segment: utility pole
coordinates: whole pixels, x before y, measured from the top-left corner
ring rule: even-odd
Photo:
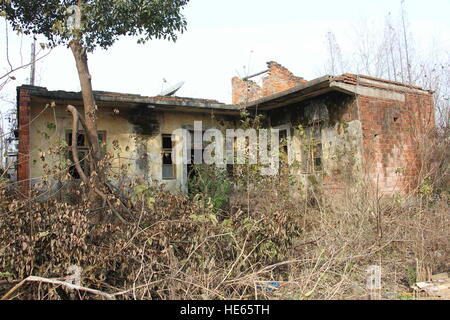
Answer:
[[[33,38],[33,42],[31,48],[31,64],[30,81],[30,85],[34,86],[35,84],[35,74],[36,56],[36,40],[37,39]]]

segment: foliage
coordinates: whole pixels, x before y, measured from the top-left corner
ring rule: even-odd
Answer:
[[[210,199],[214,208],[218,210],[225,209],[228,204],[233,188],[233,184],[226,169],[219,169],[213,166],[201,165],[194,165],[191,177],[190,177],[188,185],[189,192],[192,198],[201,195],[207,201]]]
[[[127,224],[120,223],[107,208],[93,208],[89,202],[77,200],[73,204],[54,199],[42,202],[19,200],[5,189],[1,192],[0,221],[0,274],[2,279],[22,279],[31,274],[51,278],[60,278],[65,276],[69,267],[75,265],[82,268],[82,285],[114,294],[122,291],[118,299],[224,299],[260,298],[309,299],[355,298],[352,287],[364,285],[367,265],[382,263],[383,269],[383,280],[385,292],[405,292],[412,278],[411,268],[405,268],[418,262],[439,272],[446,270],[449,257],[448,215],[441,215],[448,207],[444,200],[428,208],[416,206],[413,199],[381,203],[379,209],[383,218],[383,237],[379,238],[370,200],[359,190],[344,200],[333,197],[320,199],[313,206],[291,195],[280,196],[289,188],[284,182],[267,180],[251,189],[238,189],[232,194],[231,207],[219,216],[214,208],[197,197],[192,199],[135,183],[136,196],[128,214],[124,214]],[[15,299],[95,299],[95,295],[84,293],[74,295],[73,291],[47,284],[28,284],[16,293]],[[272,290],[262,290],[269,282],[280,286]],[[0,297],[12,286],[0,284]]]
[[[14,28],[27,34],[43,34],[49,41],[49,45],[68,44],[73,35],[67,27],[66,22],[68,16],[67,9],[72,5],[80,5],[82,14],[80,33],[83,35],[83,44],[90,52],[97,46],[105,49],[109,47],[121,36],[139,36],[139,42],[144,42],[154,38],[163,38],[175,41],[177,37],[176,32],[184,32],[187,23],[181,13],[181,9],[187,4],[189,0],[132,0],[117,0],[113,1],[107,0],[44,0],[40,1],[18,0],[0,0],[0,10]]]
[[[26,199],[14,192],[14,186],[3,182],[0,188],[0,297],[28,275],[63,279],[71,266],[82,267],[81,282],[83,286],[109,293],[121,299],[365,299],[369,292],[365,288],[367,266],[382,265],[383,292],[410,292],[410,284],[423,277],[423,269],[438,273],[448,271],[450,258],[450,224],[448,191],[443,187],[448,186],[448,139],[426,145],[440,154],[424,152],[432,158],[415,193],[379,197],[370,186],[350,184],[338,192],[332,193],[321,192],[320,183],[305,196],[301,191],[303,186],[287,167],[282,166],[278,176],[261,176],[257,167],[246,164],[235,166],[231,172],[219,171],[210,167],[199,167],[196,193],[192,196],[172,194],[143,182],[141,178],[131,178],[124,163],[118,169],[113,163],[116,158],[108,153],[98,165],[110,179],[101,187],[113,190],[103,204],[90,202],[85,185],[76,183],[67,177],[67,164],[48,165],[47,157],[63,157],[67,152],[67,146],[59,141],[42,153],[42,164],[45,168],[42,186]],[[35,283],[25,285],[15,292],[11,299],[98,299],[91,293],[83,293],[48,284]],[[70,199],[53,197],[52,184],[57,179],[66,186],[63,191],[72,195]],[[114,153],[120,150],[119,142],[114,142]],[[252,122],[247,119],[246,125],[253,126]],[[395,295],[399,299],[410,296]]]

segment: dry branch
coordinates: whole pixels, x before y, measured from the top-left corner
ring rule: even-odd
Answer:
[[[11,296],[16,291],[27,282],[35,282],[52,284],[61,285],[67,288],[72,290],[76,290],[88,292],[93,294],[101,296],[109,300],[115,300],[115,296],[98,290],[85,287],[73,284],[68,282],[55,279],[51,279],[40,277],[33,276],[29,276],[16,285],[3,296],[0,300],[8,300]]]

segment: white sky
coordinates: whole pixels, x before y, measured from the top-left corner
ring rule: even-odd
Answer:
[[[334,0],[310,1],[288,0],[192,0],[184,12],[188,23],[188,30],[178,38],[177,43],[155,40],[139,46],[134,38],[123,38],[107,51],[98,49],[89,58],[94,90],[114,91],[147,95],[157,95],[163,88],[163,78],[167,79],[164,89],[180,81],[187,82],[177,95],[182,96],[217,99],[228,104],[231,100],[231,78],[236,75],[242,76],[265,70],[267,61],[275,60],[288,68],[296,75],[311,79],[324,75],[324,65],[327,60],[325,35],[330,29],[334,32],[343,51],[351,52],[355,49],[353,34],[362,24],[382,28],[385,16],[390,12],[397,18],[400,8],[400,0]],[[405,0],[409,23],[416,40],[416,47],[421,53],[433,48],[450,52],[450,0]],[[66,47],[59,47],[37,65],[37,84],[52,90],[80,91],[79,84],[72,53]],[[20,43],[22,39],[22,54],[24,61],[29,60],[31,39],[10,34],[10,56],[16,66],[20,61]],[[0,102],[1,110],[12,107],[3,100],[15,101],[15,86],[28,82],[29,70],[15,73],[17,80],[9,84],[0,94],[4,98]],[[5,49],[5,23],[0,19],[0,75],[7,67]]]

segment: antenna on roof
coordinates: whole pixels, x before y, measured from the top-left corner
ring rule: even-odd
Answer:
[[[186,82],[182,81],[171,87],[167,89],[162,91],[159,95],[162,96],[171,96],[175,94],[184,84]]]

